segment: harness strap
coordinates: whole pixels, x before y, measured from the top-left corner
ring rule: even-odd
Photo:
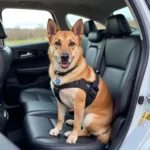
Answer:
[[[96,73],[96,80],[93,82],[89,82],[83,79],[78,80],[73,82],[67,83],[63,85],[55,85],[54,83],[54,91],[56,98],[57,96],[58,101],[62,103],[63,104],[64,104],[60,98],[59,94],[60,90],[67,88],[79,88],[85,91],[86,93],[86,103],[85,107],[86,107],[92,103],[96,97],[97,93],[99,89],[98,88],[99,81],[99,77]]]

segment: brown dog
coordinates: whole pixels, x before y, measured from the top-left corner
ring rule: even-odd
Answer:
[[[59,92],[59,96],[62,100],[63,104],[57,99],[58,109],[58,123],[54,129],[50,130],[49,134],[53,136],[57,136],[61,130],[64,122],[64,118],[66,111],[66,106],[74,109],[74,120],[70,120],[66,121],[69,125],[73,125],[73,131],[69,131],[65,133],[66,138],[68,136],[67,143],[76,143],[78,136],[88,136],[92,134],[97,136],[99,140],[103,143],[107,143],[109,139],[111,129],[110,125],[111,123],[113,106],[111,96],[108,89],[106,85],[101,77],[99,77],[99,81],[98,88],[99,90],[96,97],[93,102],[89,106],[85,108],[86,95],[85,91],[79,88],[71,88],[63,89]],[[96,77],[95,73],[91,67],[87,64],[82,54],[82,48],[81,43],[83,34],[83,30],[84,26],[82,20],[78,20],[70,31],[61,31],[54,21],[49,18],[47,28],[47,32],[50,45],[48,53],[49,57],[51,63],[49,69],[49,74],[51,78],[51,84],[52,90],[57,80],[59,81],[58,85],[62,85],[78,80],[83,79],[91,82],[95,81]],[[72,71],[67,74],[63,76],[59,76],[54,71],[62,72],[66,72],[72,69]],[[81,124],[84,127],[81,131]],[[65,62],[64,60],[65,57]]]

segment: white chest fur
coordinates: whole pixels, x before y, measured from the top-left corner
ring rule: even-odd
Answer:
[[[78,88],[65,88],[67,89],[62,89],[59,93],[60,98],[61,100],[67,107],[72,108],[73,108],[74,104],[74,102],[76,95],[78,91]],[[54,86],[52,82],[51,81],[51,86],[53,92],[53,90]]]

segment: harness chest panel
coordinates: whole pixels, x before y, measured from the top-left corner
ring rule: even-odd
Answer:
[[[58,85],[54,84],[54,88],[53,88],[55,95],[59,102],[62,102],[60,103],[64,104],[61,99],[59,95],[60,90],[67,88],[79,88],[85,91],[86,93],[86,103],[85,107],[86,107],[92,103],[96,97],[97,93],[99,89],[98,88],[99,81],[99,77],[96,73],[96,80],[93,82],[89,82],[83,79],[78,80],[73,82],[61,85]]]

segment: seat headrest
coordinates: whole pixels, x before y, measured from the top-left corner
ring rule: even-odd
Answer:
[[[117,14],[119,15],[112,16],[107,19],[106,28],[107,34],[110,36],[126,36],[130,34],[131,34],[132,31],[129,24],[128,23],[126,19],[122,14]]]
[[[89,33],[88,37],[89,41],[93,42],[97,43],[95,42],[100,42],[101,39],[106,35],[106,31],[104,30],[96,30],[98,31],[93,31]]]
[[[98,30],[97,29],[97,28],[93,20],[88,20],[90,21],[86,21],[84,24],[84,35],[87,36],[88,36],[88,34],[92,31]]]
[[[4,29],[2,21],[0,19],[0,39],[6,39],[7,37],[5,29]]]

